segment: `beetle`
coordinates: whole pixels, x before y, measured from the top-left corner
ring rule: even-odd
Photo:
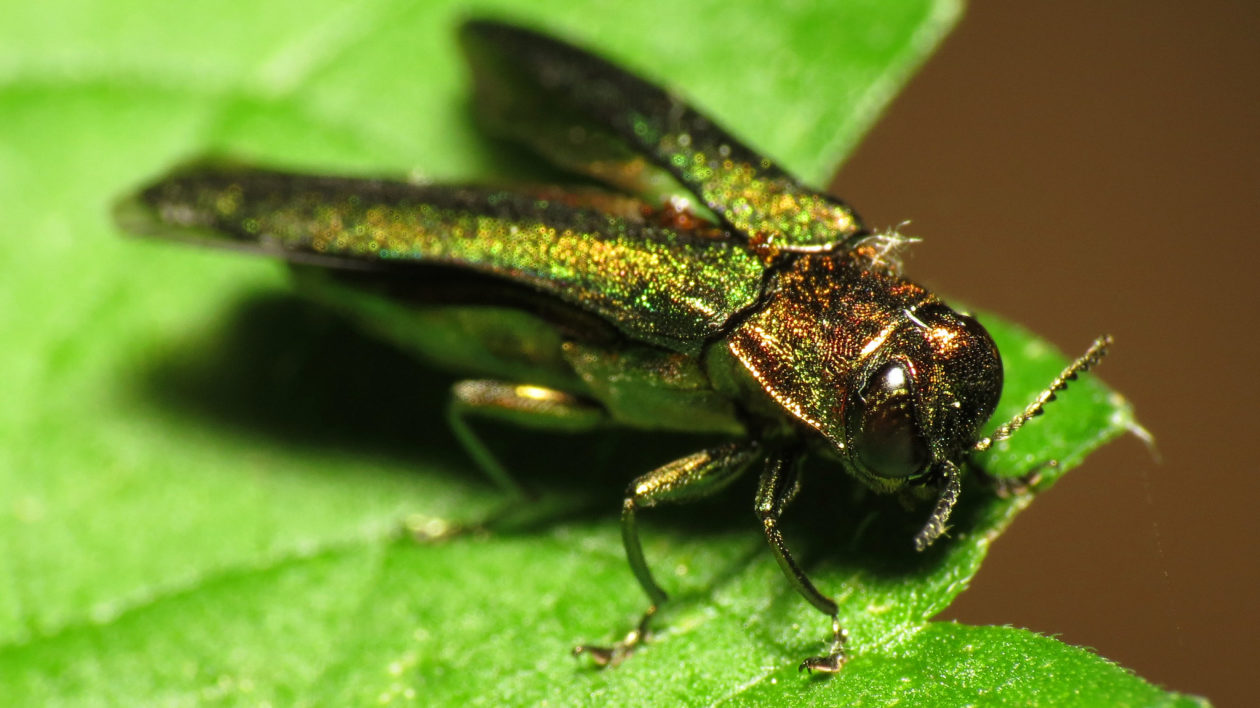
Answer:
[[[779,521],[800,488],[801,461],[809,454],[825,458],[875,491],[935,500],[913,543],[921,551],[942,535],[960,492],[962,469],[970,456],[1011,435],[1079,374],[1097,364],[1112,340],[1101,336],[1021,413],[985,438],[978,433],[996,408],[1004,376],[999,352],[983,326],[901,275],[896,253],[906,239],[866,229],[849,205],[804,185],[675,96],[591,53],[531,30],[485,19],[464,24],[459,38],[473,70],[476,108],[487,130],[520,143],[586,182],[569,186],[423,185],[391,180],[314,176],[221,163],[197,163],[177,169],[118,204],[115,218],[127,231],[242,248],[291,261],[300,286],[339,306],[356,306],[373,327],[437,363],[478,376],[453,386],[450,416],[453,432],[482,468],[519,497],[518,484],[475,436],[468,420],[488,416],[556,430],[583,430],[602,425],[724,434],[732,441],[669,462],[631,482],[622,504],[621,525],[626,556],[651,605],[636,629],[614,646],[579,645],[599,665],[617,664],[645,640],[649,620],[667,597],[644,559],[636,527],[640,509],[712,495],[752,467],[761,470],[754,507],[771,550],[792,586],[832,622],[829,649],[802,662],[801,669],[837,672],[846,661],[837,603],[818,590],[787,548]]]

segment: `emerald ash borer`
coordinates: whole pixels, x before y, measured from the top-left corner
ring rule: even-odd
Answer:
[[[846,657],[838,609],[795,561],[780,531],[780,518],[800,489],[803,457],[819,455],[876,491],[931,500],[924,525],[911,541],[922,550],[942,535],[960,491],[961,469],[971,455],[1010,435],[1105,353],[1110,338],[1100,338],[1020,414],[984,438],[978,433],[995,409],[1004,380],[1000,354],[983,326],[901,275],[894,252],[903,239],[866,230],[850,207],[801,183],[665,90],[581,49],[526,29],[486,20],[464,24],[459,38],[473,70],[477,113],[491,133],[519,142],[582,181],[581,186],[476,186],[317,176],[209,163],[180,168],[117,206],[117,221],[130,231],[233,246],[292,261],[298,283],[332,303],[360,308],[370,325],[438,364],[478,377],[454,385],[451,410],[452,428],[479,465],[509,490],[516,484],[473,435],[467,419],[488,416],[564,431],[611,425],[729,435],[730,442],[674,460],[632,481],[623,500],[621,523],[628,562],[652,604],[638,628],[614,646],[579,646],[599,664],[617,664],[645,639],[647,621],[666,597],[644,558],[635,528],[640,509],[712,495],[751,468],[761,475],[754,508],[771,550],[792,586],[831,621],[828,651],[803,661],[802,669],[838,672]]]

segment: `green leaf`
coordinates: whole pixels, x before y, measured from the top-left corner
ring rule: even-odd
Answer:
[[[266,3],[7,2],[0,32],[0,210],[9,225],[0,245],[0,368],[5,378],[0,433],[0,685],[13,705],[106,704],[645,703],[967,703],[991,696],[1010,702],[1141,704],[1192,702],[1160,691],[1097,656],[1021,630],[929,622],[969,581],[989,545],[1030,497],[1000,499],[969,483],[951,536],[924,555],[909,551],[909,536],[922,518],[820,469],[786,530],[822,589],[839,597],[854,659],[831,681],[799,677],[795,664],[823,647],[827,623],[788,588],[752,521],[750,490],[739,489],[693,508],[645,514],[646,551],[675,597],[651,644],[615,671],[592,671],[566,656],[574,641],[605,641],[628,629],[645,603],[622,557],[615,514],[626,479],[695,445],[689,439],[616,435],[557,440],[504,429],[494,443],[547,502],[537,521],[497,534],[422,546],[397,537],[401,519],[475,520],[495,509],[500,497],[451,442],[442,419],[446,381],[320,309],[289,297],[282,267],[265,261],[122,239],[107,220],[110,202],[142,180],[189,156],[220,151],[263,163],[378,174],[417,172],[440,180],[488,176],[497,157],[469,124],[453,30],[462,14],[454,2],[284,0]],[[545,0],[481,5],[583,42],[683,92],[752,143],[811,181],[822,182],[959,12],[948,0],[795,4],[768,12],[752,1],[597,3]],[[1088,377],[984,463],[995,474],[1019,474],[1050,458],[1061,460],[1055,478],[1099,444],[1135,425],[1125,402]],[[989,320],[1010,371],[1000,418],[1018,409],[1064,362],[1044,345],[1006,325]]]

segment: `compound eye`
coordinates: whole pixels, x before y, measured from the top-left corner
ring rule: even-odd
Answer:
[[[930,461],[930,453],[916,422],[914,412],[914,399],[909,374],[902,364],[893,362],[880,369],[869,381],[862,395],[865,404],[860,428],[855,437],[855,452],[861,463],[873,474],[887,478],[906,478],[922,472]]]

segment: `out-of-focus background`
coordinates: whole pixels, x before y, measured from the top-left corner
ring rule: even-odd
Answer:
[[[1111,332],[1118,342],[1098,374],[1135,403],[1139,418],[1157,438],[1159,462],[1133,437],[1108,446],[1032,506],[997,544],[970,591],[962,595],[947,616],[971,623],[1011,623],[1090,647],[1166,687],[1207,696],[1220,705],[1243,704],[1252,696],[1260,620],[1254,597],[1260,578],[1255,519],[1260,490],[1257,420],[1257,214],[1260,198],[1260,3],[1093,2],[1019,3],[979,0],[858,149],[832,186],[876,228],[912,219],[905,232],[922,237],[906,265],[909,274],[954,298],[1025,324],[1074,356],[1098,333]]]

